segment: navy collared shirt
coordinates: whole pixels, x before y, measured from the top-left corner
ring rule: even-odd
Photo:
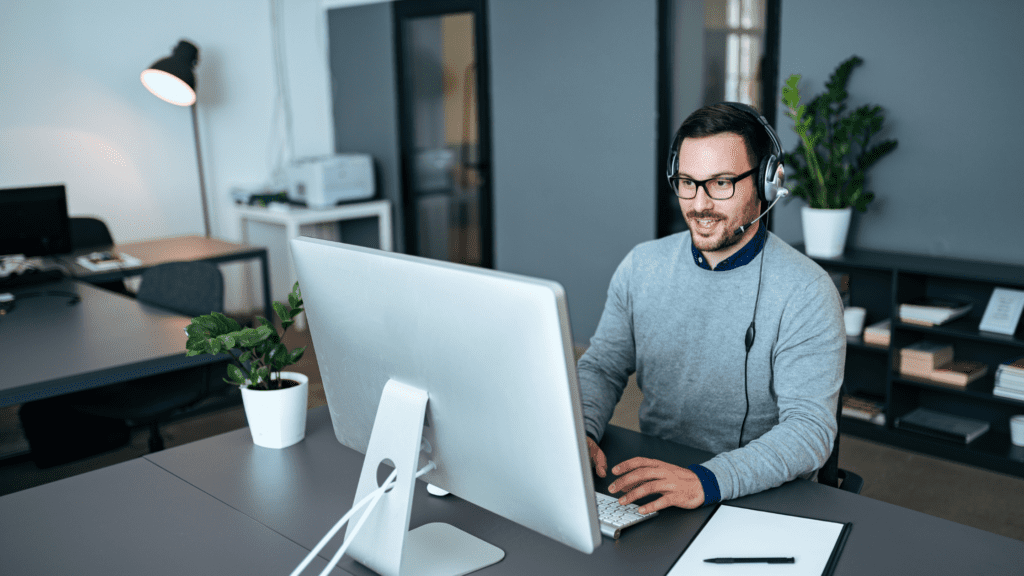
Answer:
[[[735,269],[747,264],[753,260],[762,250],[767,239],[767,228],[760,222],[759,227],[753,238],[737,252],[720,262],[714,269],[714,271],[725,271]],[[706,270],[712,270],[707,260],[691,241],[691,249],[695,264],[700,267]]]

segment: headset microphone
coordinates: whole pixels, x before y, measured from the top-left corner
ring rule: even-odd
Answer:
[[[783,187],[779,187],[775,198],[766,210],[760,214],[757,218],[746,224],[737,228],[734,232],[734,235],[740,235],[747,231],[750,227],[768,213],[780,199],[786,196],[790,193],[789,190]]]

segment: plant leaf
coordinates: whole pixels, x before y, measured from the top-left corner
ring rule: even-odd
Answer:
[[[239,385],[244,385],[246,378],[246,376],[242,369],[234,364],[227,364],[227,373],[230,379],[226,381]]]
[[[288,311],[285,305],[281,302],[273,302],[273,307],[279,319],[283,321],[289,318]]]
[[[218,337],[218,339],[225,350],[229,350],[235,348],[236,346],[234,335],[229,333]]]
[[[267,389],[267,384],[270,379],[270,367],[262,366],[251,372],[251,378],[254,386],[259,387],[263,389]]]

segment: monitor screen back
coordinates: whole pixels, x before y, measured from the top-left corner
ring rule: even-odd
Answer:
[[[53,185],[25,188],[13,188],[0,190],[0,255],[22,254],[28,257],[64,254],[72,251],[69,219],[67,209],[65,187],[61,185]]]
[[[600,543],[569,321],[564,289],[555,282],[309,238],[291,240],[292,253],[335,433],[340,442],[365,454],[384,385],[390,378],[429,392],[424,435],[438,468],[422,478],[475,504],[587,553]]]

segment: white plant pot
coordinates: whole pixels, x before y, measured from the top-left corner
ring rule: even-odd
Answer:
[[[802,207],[802,223],[806,255],[814,257],[832,258],[841,255],[844,251],[852,214],[852,208],[834,209],[818,209],[807,207]]]
[[[300,382],[299,386],[278,390],[256,390],[245,387],[241,388],[244,409],[254,443],[259,446],[270,448],[284,448],[300,442],[305,437],[308,391],[308,377],[304,374],[292,372],[281,372],[283,378]]]

